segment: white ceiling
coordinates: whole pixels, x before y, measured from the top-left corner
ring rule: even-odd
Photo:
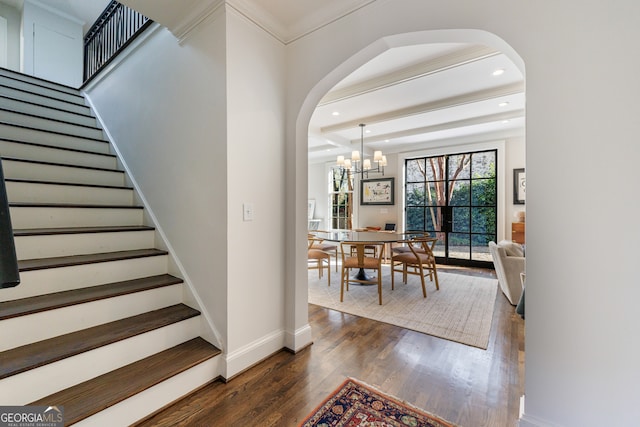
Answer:
[[[85,34],[91,26],[106,7],[110,0],[30,0],[35,4],[39,5],[46,8],[54,9],[60,13],[82,23]],[[23,8],[24,0],[0,0],[0,3],[5,3],[19,10]]]
[[[524,135],[524,115],[525,101],[523,76],[506,56],[484,46],[450,43],[442,43],[393,48],[375,58],[338,83],[321,101],[312,117],[309,129],[309,158],[311,162],[331,161],[338,155],[349,156],[351,151],[360,148],[360,123],[366,124],[367,133],[364,138],[365,153],[380,150],[387,154],[426,148],[436,145],[497,139]],[[229,5],[249,17],[284,43],[288,43],[377,0],[226,0]],[[85,32],[108,4],[108,0],[30,0],[40,4],[55,8],[86,23]],[[126,3],[146,8],[142,11],[161,8],[157,16],[171,15],[176,22],[191,12],[183,0],[130,0]],[[207,5],[219,4],[222,0],[190,0],[193,10],[205,10]],[[20,8],[23,0],[0,0]],[[491,75],[497,68],[505,71],[501,76]]]

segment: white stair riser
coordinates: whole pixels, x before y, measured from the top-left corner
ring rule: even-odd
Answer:
[[[0,380],[0,401],[4,405],[24,405],[58,391],[67,388],[172,347],[199,335],[201,315],[181,322],[86,352]]]
[[[63,92],[53,89],[32,84],[18,80],[0,77],[0,84],[14,88],[31,92],[36,94],[61,100],[74,104],[81,105],[85,105],[85,99],[73,94]]]
[[[99,127],[96,119],[90,115],[74,114],[74,113],[32,103],[25,102],[17,99],[2,97],[0,100],[0,105],[5,109],[47,118],[92,127]]]
[[[0,121],[42,130],[54,132],[58,132],[86,138],[104,139],[104,135],[101,129],[82,126],[74,124],[57,121],[52,120],[4,110],[0,110]]]
[[[110,252],[151,248],[155,245],[155,234],[153,230],[138,231],[106,232],[97,233],[63,234],[20,236],[14,237],[17,256],[19,260],[78,255],[85,254]]]
[[[56,268],[20,272],[21,283],[17,287],[3,289],[0,295],[0,301],[6,301],[35,296],[55,292],[63,291],[152,276],[168,273],[168,256],[153,256],[140,258]]]
[[[93,169],[89,169],[67,166],[54,165],[17,161],[5,158],[2,162],[5,179],[18,179],[31,180],[98,185],[122,186],[125,184],[124,173],[120,171],[112,171]]]
[[[26,182],[20,182],[6,181],[7,196],[10,203],[58,203],[112,205],[132,206],[133,202],[133,190],[116,188],[88,187],[73,185],[64,185]]]
[[[18,80],[22,82],[33,83],[34,85],[43,86],[60,91],[75,95],[80,95],[80,90],[69,87],[45,80],[39,79],[31,76],[5,69],[0,69],[0,79],[6,81],[1,84],[6,84],[10,86],[12,84],[10,82]],[[10,79],[5,78],[10,76]]]
[[[0,123],[0,134],[3,138],[7,139],[41,144],[49,146],[74,149],[106,154],[110,154],[110,148],[108,143],[85,138],[60,134],[46,132],[41,130],[18,127],[10,124]]]
[[[81,114],[90,114],[90,109],[88,106],[71,103],[25,91],[19,90],[4,86],[0,86],[0,95],[1,95],[41,105],[66,111],[75,112]]]
[[[136,395],[73,425],[83,427],[101,427],[107,425],[131,425],[137,421],[142,419],[158,410],[183,397],[218,377],[220,370],[220,355],[203,362]]]
[[[62,164],[113,169],[117,168],[117,160],[114,156],[67,150],[53,147],[38,146],[8,141],[0,139],[0,155],[9,157],[13,157],[27,160],[44,161]]]
[[[143,222],[143,214],[142,209],[113,208],[109,208],[55,207],[10,207],[10,212],[13,228],[22,229],[63,227],[119,226],[132,225],[141,225]]]
[[[179,303],[182,301],[182,286],[179,284],[91,302],[4,320],[0,322],[0,334],[3,338],[0,342],[0,351],[6,350],[72,332],[133,316]]]

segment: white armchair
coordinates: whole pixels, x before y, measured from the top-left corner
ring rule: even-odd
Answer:
[[[489,242],[489,247],[493,260],[500,288],[512,305],[518,304],[522,293],[522,284],[520,276],[525,270],[525,257],[521,245],[505,240],[503,240],[498,243],[493,242]]]

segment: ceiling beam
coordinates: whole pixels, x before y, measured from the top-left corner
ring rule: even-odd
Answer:
[[[477,61],[485,59],[500,54],[500,52],[485,46],[470,46],[437,58],[427,60],[409,67],[386,74],[363,82],[339,89],[328,92],[319,102],[318,107],[355,97],[427,76],[442,72]]]
[[[511,95],[519,94],[524,92],[524,84],[521,82],[516,83],[464,94],[431,102],[391,111],[380,114],[363,117],[329,126],[323,127],[320,130],[322,134],[332,133],[355,128],[361,123],[371,124],[394,120],[414,115],[422,114],[453,107],[470,104]]]

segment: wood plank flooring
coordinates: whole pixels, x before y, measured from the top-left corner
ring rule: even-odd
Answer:
[[[358,379],[427,411],[438,415],[462,427],[509,427],[517,425],[520,397],[524,391],[524,321],[518,316],[503,294],[499,291],[495,310],[489,347],[483,350],[316,306],[309,305],[309,319],[315,343],[295,355],[283,350],[226,383],[214,382],[137,425],[140,426],[295,426],[341,384],[347,376]],[[462,269],[464,273],[484,276],[494,274],[488,271]],[[460,270],[447,268],[448,273]]]

